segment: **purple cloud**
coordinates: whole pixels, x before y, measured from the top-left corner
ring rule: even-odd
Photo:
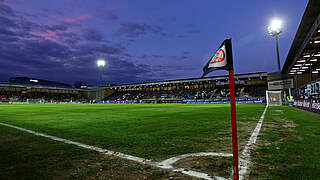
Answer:
[[[143,23],[142,24],[131,22],[127,22],[129,23],[124,23],[120,24],[120,26],[116,34],[121,35],[128,37],[138,37],[145,34],[150,33],[158,34],[164,36],[168,35],[167,34],[161,30],[161,28],[153,26]]]
[[[92,41],[103,41],[104,39],[102,34],[96,30],[92,29],[88,29],[84,30],[83,36],[85,40]]]

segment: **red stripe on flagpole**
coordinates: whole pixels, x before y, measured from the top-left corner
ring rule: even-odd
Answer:
[[[235,91],[234,78],[234,74],[233,70],[229,70],[229,78],[230,96],[231,114],[232,133],[232,137],[233,155],[233,172],[234,170],[233,178],[234,180],[238,180],[239,179],[239,175],[238,158],[238,147],[237,128],[236,114],[235,97]]]

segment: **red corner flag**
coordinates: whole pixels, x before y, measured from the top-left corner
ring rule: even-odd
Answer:
[[[212,57],[203,69],[203,73],[202,77],[203,77],[209,73],[216,70],[225,70],[229,71],[229,80],[230,94],[231,116],[232,134],[233,156],[233,173],[234,171],[233,178],[234,180],[238,180],[239,178],[238,156],[237,127],[236,115],[235,98],[234,72],[233,71],[233,61],[232,48],[231,39],[226,39]]]

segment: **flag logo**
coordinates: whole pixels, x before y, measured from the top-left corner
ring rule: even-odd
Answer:
[[[208,64],[208,68],[218,68],[225,67],[227,64],[226,57],[227,59],[226,54],[226,49],[224,43],[216,52],[214,56],[213,56]]]
[[[218,52],[217,51],[215,55],[210,62],[210,64],[213,63],[217,63],[223,61],[225,57],[225,53],[221,48]]]
[[[216,70],[228,70],[228,71],[233,69],[232,49],[231,44],[231,39],[226,39],[221,45],[215,53],[210,59],[203,69],[203,73],[202,77],[203,77],[209,73]]]

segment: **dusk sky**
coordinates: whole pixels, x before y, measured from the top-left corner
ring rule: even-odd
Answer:
[[[262,71],[272,72],[277,70],[275,46],[275,40],[267,34],[267,27],[272,18],[277,17],[283,20],[284,28],[280,36],[280,51],[281,65],[283,65],[307,4],[308,0],[246,0],[242,1],[228,0],[221,1],[215,0],[0,0],[0,82],[7,82],[10,77],[24,76],[73,84],[79,80],[95,86],[98,81],[98,70],[96,64],[97,59],[102,58],[107,61],[103,76],[105,83],[116,83],[116,84],[201,77],[203,67],[225,38],[232,38],[235,73],[246,73]],[[226,71],[216,71],[209,74],[209,76],[226,74]]]

